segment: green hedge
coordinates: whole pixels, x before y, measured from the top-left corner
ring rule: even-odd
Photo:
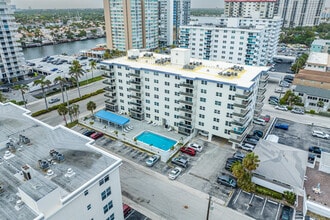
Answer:
[[[283,199],[283,195],[280,193],[266,188],[258,185],[256,185],[256,192],[263,195],[272,197],[273,198],[281,200]]]
[[[68,101],[70,105],[77,102],[84,100],[93,96],[95,96],[104,92],[103,88],[92,93],[83,95],[81,98],[76,98]],[[39,115],[45,114],[54,110],[57,110],[60,105],[62,105],[62,102],[61,104],[55,105],[48,108],[48,109],[49,110],[45,109],[32,113],[31,116],[34,117],[41,116]]]

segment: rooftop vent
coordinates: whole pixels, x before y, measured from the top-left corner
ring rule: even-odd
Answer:
[[[43,170],[47,170],[50,166],[48,161],[44,160],[40,160],[38,161],[39,163],[39,167]]]
[[[75,172],[73,172],[72,168],[68,168],[67,173],[66,172],[65,177],[71,177],[75,175]]]
[[[147,57],[152,57],[153,55],[153,53],[146,53],[142,56]]]
[[[25,144],[26,144],[30,143],[30,139],[23,135],[19,135],[19,142]]]
[[[139,57],[140,56],[132,55],[128,57],[128,59],[133,60],[137,60]]]
[[[53,172],[50,168],[47,172],[47,176],[52,176],[54,174],[54,170]]]
[[[16,203],[15,208],[17,211],[21,209],[22,208],[24,204],[22,200],[17,200]]]
[[[23,174],[25,180],[30,180],[31,178],[30,167],[27,165],[25,165],[21,167]]]
[[[11,151],[6,151],[4,156],[4,160],[5,158],[6,160],[11,158],[15,156],[15,155],[10,152]]]
[[[60,153],[53,149],[51,150],[50,151],[50,156],[55,160],[60,161],[58,162],[64,161],[64,155]]]

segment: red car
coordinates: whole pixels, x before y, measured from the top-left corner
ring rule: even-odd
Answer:
[[[269,122],[270,120],[270,115],[264,115],[266,116],[261,116],[262,119],[266,121],[264,122]]]
[[[189,155],[194,156],[196,155],[196,151],[192,148],[188,147],[182,147],[180,150],[180,151]]]
[[[97,133],[93,133],[90,137],[95,140],[103,136],[103,133],[99,132],[95,132]]]
[[[125,218],[129,215],[132,210],[131,207],[126,204],[123,204],[123,213]]]

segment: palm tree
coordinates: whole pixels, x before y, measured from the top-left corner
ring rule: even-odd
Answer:
[[[57,110],[60,116],[63,116],[63,118],[67,126],[67,122],[66,117],[65,115],[68,114],[69,111],[67,107],[63,104],[61,104],[58,108]]]
[[[258,155],[256,155],[252,152],[250,153],[248,153],[243,160],[243,164],[242,162],[244,168],[247,169],[251,174],[251,171],[256,170],[259,165],[260,159],[259,161]]]
[[[72,115],[74,119],[77,120],[80,112],[79,109],[79,105],[77,104],[73,104],[69,107],[68,111],[69,109],[69,113],[71,120],[72,123]]]
[[[87,110],[91,111],[93,117],[94,113],[95,108],[96,110],[96,106],[95,102],[91,101],[90,100],[87,104]]]
[[[79,83],[79,78],[84,75],[84,70],[83,70],[81,65],[78,60],[74,60],[72,63],[72,64],[69,69],[69,75],[76,81],[79,97],[80,99],[81,97]]]
[[[64,104],[65,99],[64,98],[64,87],[67,82],[67,79],[60,76],[59,76],[55,78],[53,82],[55,83],[53,84],[59,84],[60,86],[62,97],[62,103]]]
[[[323,101],[319,101],[317,102],[318,112],[320,111],[320,109],[324,107],[324,102]]]
[[[29,86],[25,84],[17,84],[19,85],[15,85],[14,88],[16,90],[20,90],[24,104],[25,108],[26,108],[26,101],[24,95],[28,90]]]
[[[93,61],[90,61],[89,65],[91,69],[92,73],[92,80],[93,78],[93,72],[96,68],[97,64],[95,60],[91,60]]]
[[[36,86],[36,85],[40,85],[43,95],[44,101],[45,101],[46,109],[47,110],[48,110],[48,106],[46,96],[45,88],[46,86],[49,87],[51,83],[50,80],[47,79],[46,81],[45,76],[42,76],[42,77],[34,81],[33,85]]]

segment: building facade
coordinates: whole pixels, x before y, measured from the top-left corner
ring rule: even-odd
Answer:
[[[118,219],[123,220],[123,208],[119,175],[120,159],[92,145],[91,139],[74,131],[62,126],[52,127],[29,116],[27,110],[10,103],[4,104],[0,103],[0,112],[1,128],[0,141],[7,144],[0,151],[2,162],[7,166],[0,166],[1,179],[0,184],[0,201],[2,205],[0,212],[1,219],[23,219],[107,219]]]
[[[330,54],[330,40],[318,39],[317,39],[313,41],[311,45],[310,50],[311,52],[326,53]]]
[[[178,42],[179,34],[179,30],[181,25],[187,25],[190,20],[190,7],[191,3],[190,0],[159,0],[159,42],[160,46],[167,46],[179,43]]]
[[[107,46],[110,49],[117,49],[121,51],[125,51],[131,49],[140,49],[144,48],[149,49],[153,49],[158,47],[158,0],[147,0],[143,1],[135,0],[103,0],[104,8],[105,22]]]
[[[258,18],[272,18],[274,17],[275,7],[276,3],[275,5],[276,0],[252,0],[254,1],[248,0],[225,0],[225,8],[224,13],[226,17],[240,17],[249,18],[253,17]]]
[[[128,56],[103,62],[106,80],[105,81],[105,105],[107,110],[115,112],[120,111],[137,120],[145,120],[152,121],[160,126],[171,127],[181,134],[190,135],[202,131],[208,134],[209,141],[214,136],[225,138],[234,143],[242,141],[243,137],[250,131],[252,117],[261,113],[268,77],[267,67],[240,66],[229,63],[190,59],[190,53],[188,49],[177,48],[171,51],[171,56],[147,53],[139,53],[139,51],[129,51]]]
[[[24,70],[21,68],[24,63],[24,56],[21,48],[19,43],[17,41],[19,40],[15,37],[17,30],[17,25],[14,18],[13,13],[12,7],[7,0],[0,0],[0,17],[1,21],[0,34],[0,40],[1,44],[0,51],[0,79],[2,83],[11,83],[11,82],[24,79]]]
[[[281,19],[262,19],[240,18],[220,18],[218,24],[212,25],[197,25],[181,26],[180,35],[180,47],[191,49],[191,56],[199,59],[218,60],[240,64],[251,65],[266,65],[272,61],[275,54],[276,54],[281,25]]]
[[[278,0],[276,3],[276,14],[283,19],[283,27],[311,26],[319,25],[320,21],[320,17],[321,13],[324,8],[325,4],[325,0],[303,0],[299,1],[293,0]]]

